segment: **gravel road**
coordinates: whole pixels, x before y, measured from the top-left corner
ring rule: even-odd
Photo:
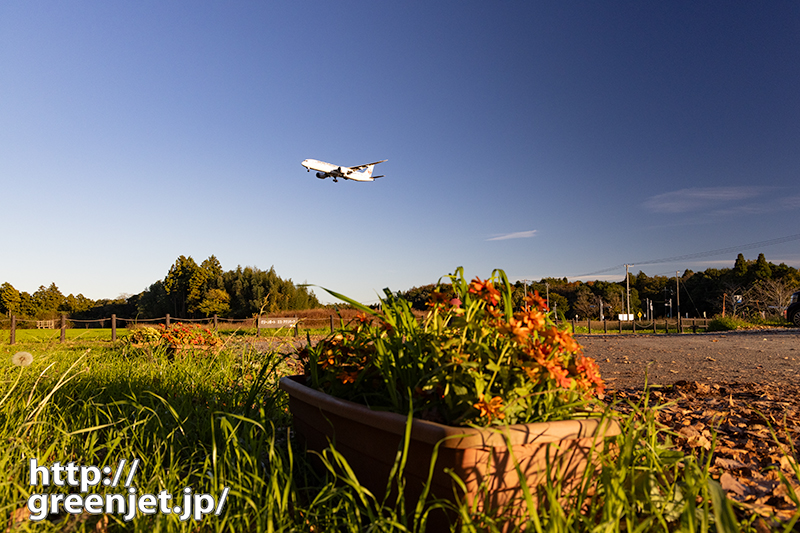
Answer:
[[[788,328],[737,332],[657,335],[576,335],[576,339],[584,348],[584,353],[597,361],[602,375],[609,388],[626,388],[643,387],[646,378],[650,384],[668,385],[681,381],[708,383],[734,382],[741,383],[784,383],[797,384],[800,380],[800,328]]]

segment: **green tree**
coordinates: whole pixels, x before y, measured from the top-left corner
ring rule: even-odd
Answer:
[[[0,312],[1,312],[9,316],[13,314],[15,315],[20,313],[21,297],[20,293],[12,285],[5,281],[0,287]]]
[[[230,308],[229,304],[230,300],[228,293],[221,289],[210,289],[206,294],[204,299],[198,307],[198,311],[199,311],[206,316],[219,315],[225,315],[229,312]]]
[[[748,265],[742,253],[739,253],[735,261],[732,273],[735,277],[739,278],[743,278],[746,276],[748,269]]]
[[[748,283],[754,283],[752,282],[767,280],[772,278],[772,269],[770,265],[767,261],[764,254],[760,253],[756,261],[748,266],[747,279]]]
[[[64,296],[54,283],[47,287],[41,286],[32,296],[34,304],[37,310],[35,315],[41,318],[52,318],[57,315],[65,300]]]
[[[599,317],[599,308],[597,304],[597,299],[587,285],[583,285],[578,289],[575,303],[573,305],[573,311],[581,318],[594,318]]]
[[[267,312],[294,309],[306,309],[320,306],[316,296],[304,287],[296,287],[291,280],[283,280],[275,273],[274,268],[264,271],[254,267],[244,267],[238,266],[236,270],[227,272],[223,275],[224,287],[230,298],[230,316],[237,318],[245,318],[253,316],[263,310]]]
[[[139,295],[137,303],[137,312],[143,318],[157,318],[162,317],[171,312],[172,303],[162,281],[156,281]]]
[[[182,318],[188,318],[188,305],[194,295],[192,291],[193,286],[192,279],[197,275],[200,268],[192,258],[181,255],[175,262],[170,269],[164,281],[164,288],[172,304],[172,309],[174,316]]]
[[[94,306],[95,302],[81,294],[76,296],[69,294],[64,300],[60,309],[59,310],[64,312],[71,316],[87,312]]]
[[[211,290],[224,292],[223,271],[221,265],[216,257],[212,255],[201,263],[198,269],[196,269],[189,281],[189,288],[187,298],[188,311],[193,315],[197,312],[210,316],[203,309],[208,309],[212,308],[219,309],[222,302],[221,295],[217,292],[209,298],[209,294]],[[226,302],[230,300],[229,295]]]
[[[407,291],[404,292],[400,291],[397,295],[408,301],[411,305],[413,309],[421,310],[424,311],[428,309],[427,305],[433,292],[436,288],[436,284],[429,284],[418,287],[413,287]],[[455,296],[451,286],[449,283],[443,283],[440,287],[440,291],[448,296],[447,297],[449,300]]]

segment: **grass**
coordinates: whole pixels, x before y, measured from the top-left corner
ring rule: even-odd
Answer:
[[[50,344],[60,341],[61,329],[22,329],[18,328],[15,332],[15,339],[17,343],[22,344],[33,343],[46,344]],[[89,329],[73,328],[69,328],[65,330],[65,340],[78,342],[87,341],[91,342],[98,341],[111,341],[112,333],[111,328],[93,328]],[[8,329],[0,330],[0,343],[4,344],[8,344],[10,339],[10,333]],[[129,331],[124,328],[117,328],[117,335],[119,339]]]
[[[17,345],[37,344],[52,345],[60,342],[60,329],[51,330],[45,329],[15,329],[15,340]],[[65,342],[88,342],[93,343],[100,342],[111,343],[112,335],[112,328],[92,328],[88,329],[69,328],[65,330]],[[256,337],[256,328],[220,328],[218,332],[222,339],[230,337],[238,338],[245,337]],[[295,337],[295,328],[281,328],[279,329],[260,329],[259,337]],[[330,333],[330,328],[306,328],[300,327],[298,332],[300,337],[304,337],[307,333],[311,335],[324,335]],[[10,340],[10,331],[0,329],[0,345],[8,345]],[[128,328],[117,328],[117,338],[119,342],[131,332]]]
[[[167,492],[178,496],[185,486],[217,498],[228,488],[227,503],[219,516],[211,514],[200,522],[179,520],[175,515],[140,515],[125,523],[120,515],[60,515],[38,522],[21,521],[13,531],[308,531],[424,531],[427,510],[444,502],[430,501],[420,507],[367,492],[348,472],[341,455],[332,450],[323,455],[322,467],[315,468],[290,429],[291,419],[284,394],[277,387],[277,379],[294,371],[278,353],[258,353],[244,346],[232,347],[215,355],[170,359],[166,352],[122,351],[98,343],[60,345],[52,342],[25,346],[35,356],[31,367],[12,366],[10,357],[18,348],[5,346],[0,349],[0,473],[0,528],[21,512],[32,493],[46,490],[29,484],[29,460],[35,458],[42,464],[74,461],[77,465],[118,466],[122,460],[140,459],[134,482],[139,494]],[[557,486],[546,487],[542,503],[528,510],[527,532],[597,531],[757,531],[755,519],[733,505],[709,474],[711,455],[686,456],[672,447],[670,435],[655,424],[656,409],[645,395],[637,404],[626,404],[620,419],[624,427],[612,450],[601,455],[596,487],[590,478],[565,500]],[[463,507],[452,510],[460,519],[454,531],[496,531],[504,527],[503,518]],[[97,486],[97,493],[121,493],[120,488]],[[69,487],[50,487],[45,491],[67,493]],[[787,522],[776,530],[791,531],[795,524]]]

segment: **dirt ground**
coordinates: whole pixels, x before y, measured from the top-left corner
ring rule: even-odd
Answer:
[[[780,530],[799,511],[789,493],[791,489],[800,497],[800,473],[797,448],[800,444],[800,329],[782,329],[702,334],[622,336],[576,336],[587,355],[597,360],[608,387],[608,400],[619,399],[637,402],[642,398],[646,379],[651,386],[651,398],[666,407],[657,411],[656,419],[672,432],[674,441],[687,453],[701,453],[714,445],[711,472],[729,496],[740,504],[739,514],[761,515],[756,524],[760,531]]]
[[[710,384],[725,382],[754,383],[800,383],[800,329],[783,329],[717,333],[653,335],[577,335],[576,339],[584,347],[584,353],[597,361],[604,379],[610,388],[643,387],[646,379],[650,384],[667,385],[680,381],[696,381]]]

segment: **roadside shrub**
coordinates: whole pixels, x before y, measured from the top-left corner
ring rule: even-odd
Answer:
[[[712,319],[709,323],[707,331],[710,332],[729,331],[743,329],[748,329],[752,327],[750,323],[738,318],[717,316]]]

